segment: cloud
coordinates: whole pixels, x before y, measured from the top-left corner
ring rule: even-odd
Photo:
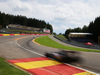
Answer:
[[[23,11],[27,11],[30,10],[26,7],[23,7],[17,6],[11,10],[16,11],[21,11],[19,12]]]
[[[4,2],[9,0],[0,0],[0,2]]]
[[[28,17],[40,19],[50,23],[52,25],[53,25],[54,32],[59,33],[64,33],[66,29],[71,28],[79,27],[83,27],[83,25],[88,25],[90,21],[94,20],[96,17],[100,15],[100,11],[99,9],[100,5],[100,1],[98,0],[0,0],[0,11],[3,12],[12,14],[17,15],[24,15]]]

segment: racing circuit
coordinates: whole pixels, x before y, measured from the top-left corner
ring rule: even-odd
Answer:
[[[17,63],[21,64],[19,63],[23,61],[22,60],[26,61],[24,60],[26,59],[30,60],[31,57],[34,61],[45,60],[49,60],[43,63],[49,63],[51,64],[46,65],[49,66],[47,65],[52,65],[51,63],[54,62],[52,63],[56,63],[54,64],[53,65],[61,64],[59,62],[53,61],[48,58],[44,57],[44,53],[47,52],[53,52],[61,50],[61,49],[52,48],[40,45],[32,41],[34,39],[37,37],[44,36],[42,35],[22,35],[18,36],[0,36],[0,57],[2,57],[6,59],[7,60],[12,63],[12,62],[18,65]],[[76,63],[79,65],[74,64],[74,66],[77,66],[77,68],[82,70],[83,73],[83,69],[85,71],[88,71],[94,73],[98,73],[98,75],[99,75],[100,71],[100,58],[99,60],[100,55],[99,53],[89,52],[80,52],[80,54],[83,60],[82,63]],[[48,36],[52,39],[60,43],[65,45],[66,44],[58,40],[51,36]],[[37,72],[41,69],[37,70],[37,69],[33,71]],[[59,74],[50,74],[53,75],[61,75]],[[43,71],[47,72],[46,70],[48,69],[44,69]],[[19,62],[14,62],[14,60],[18,61]],[[43,66],[45,64],[42,64],[42,68]],[[61,67],[60,68],[60,69],[64,67],[63,66]],[[80,74],[75,74],[78,75]],[[69,65],[68,63],[67,65]],[[29,69],[31,69],[30,67]],[[51,73],[50,71],[49,73]],[[37,75],[39,75],[38,73]],[[64,75],[63,73],[62,75]],[[80,75],[82,75],[81,73]],[[22,61],[19,61],[20,60]],[[51,69],[52,71],[52,68]]]

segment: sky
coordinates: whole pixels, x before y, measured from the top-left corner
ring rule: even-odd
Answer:
[[[90,22],[95,20],[96,17],[100,16],[100,0],[0,0],[0,11],[5,13],[7,14],[20,15],[25,16],[29,18],[35,18],[40,20],[44,20],[47,23],[51,24],[53,27],[54,32],[59,33],[65,33],[66,29],[80,27],[82,28],[84,25],[88,26]]]

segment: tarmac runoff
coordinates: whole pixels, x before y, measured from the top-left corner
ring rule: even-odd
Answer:
[[[54,60],[52,60],[46,57],[45,58],[43,54],[43,57],[42,54],[41,54],[42,57],[35,58],[30,58],[20,59],[12,60],[8,60],[8,62],[12,63],[17,66],[33,74],[34,75],[34,74],[37,75],[100,75],[93,72],[90,72],[90,71],[79,68],[71,65],[67,64],[60,63]],[[19,39],[17,39],[15,40],[17,45],[24,49],[33,53],[41,55],[40,54],[41,53],[39,53],[32,51],[20,46],[17,42]],[[20,38],[21,39],[24,37]],[[33,42],[35,43],[34,40]]]

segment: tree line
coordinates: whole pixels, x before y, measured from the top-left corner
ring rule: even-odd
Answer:
[[[68,38],[68,34],[71,32],[81,32],[88,33],[88,26],[84,25],[83,28],[78,27],[73,29],[71,29],[71,28],[66,30],[64,36],[65,34],[66,38]]]
[[[91,38],[95,41],[97,42],[98,40],[98,36],[100,36],[100,16],[96,18],[95,19],[95,20],[91,22],[90,22],[88,26],[84,25],[83,28],[78,27],[73,29],[68,29],[65,31],[65,35],[68,39],[68,34],[71,32],[81,32],[86,33],[84,32],[88,33],[92,33],[93,35]]]
[[[1,25],[3,29],[4,27],[5,29],[6,25],[13,24],[19,25],[32,27],[41,28],[45,28],[50,29],[51,34],[53,31],[52,24],[51,26],[48,22],[47,24],[44,20],[41,20],[33,18],[27,18],[26,16],[16,15],[7,14],[0,12],[0,27]]]
[[[89,32],[93,34],[93,39],[96,41],[98,41],[98,36],[100,36],[100,16],[96,18],[95,19],[95,20],[91,22],[90,23],[88,29]]]

